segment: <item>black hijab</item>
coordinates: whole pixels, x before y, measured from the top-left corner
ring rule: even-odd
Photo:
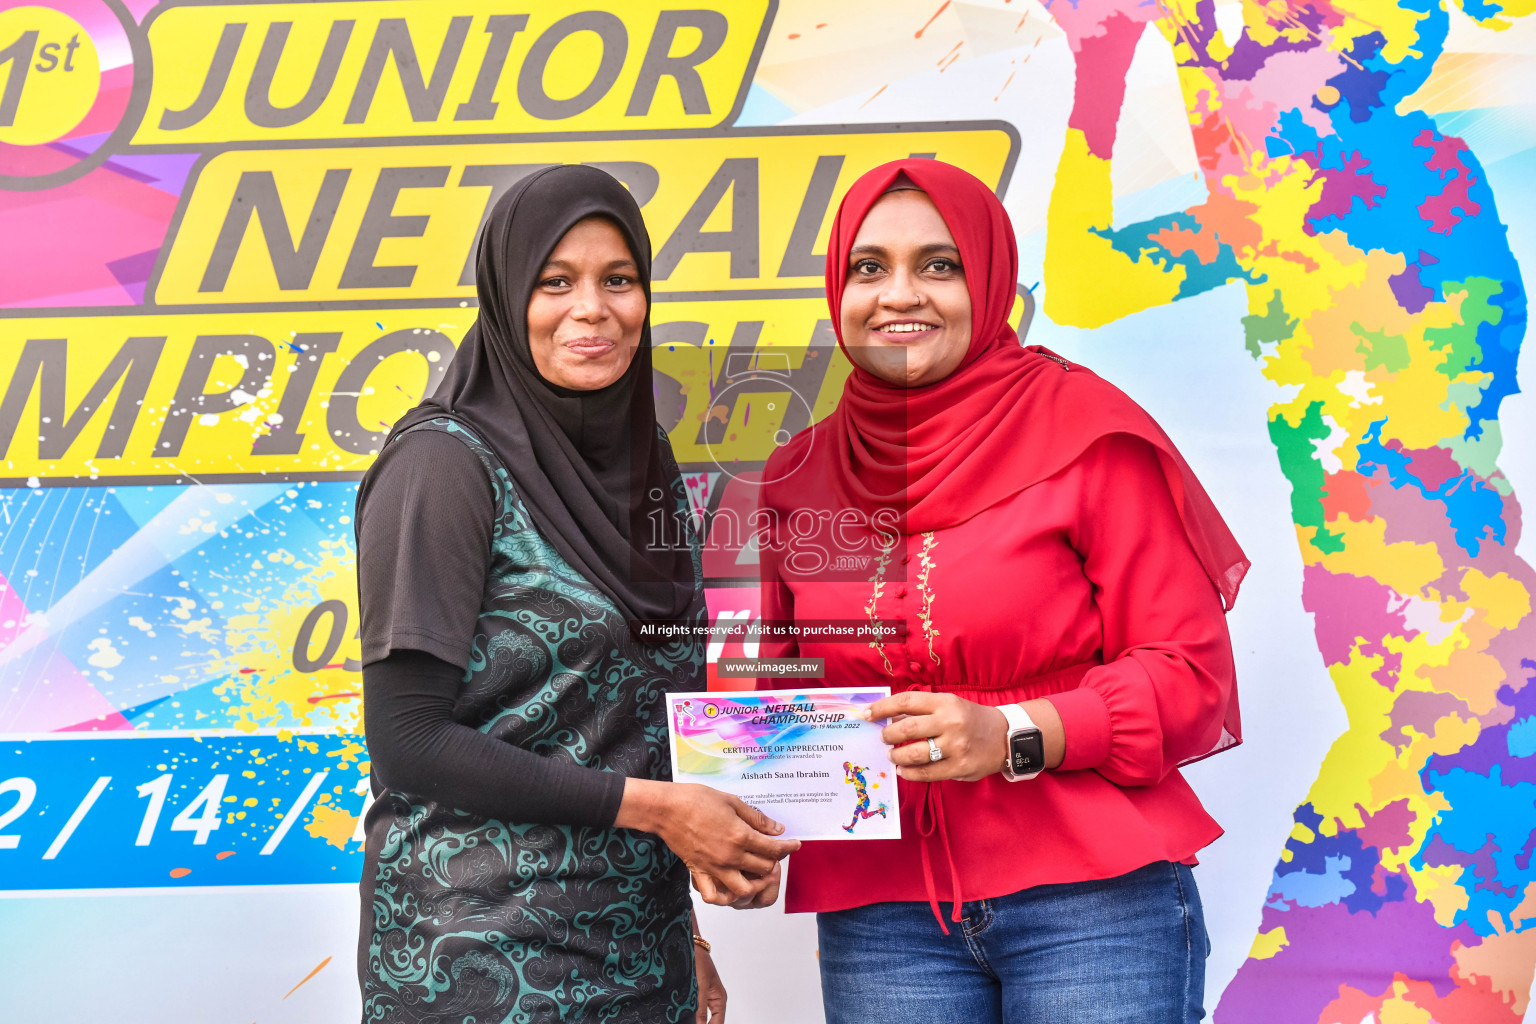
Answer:
[[[638,205],[624,186],[601,169],[561,164],[533,173],[509,189],[492,208],[479,243],[475,267],[479,312],[434,394],[406,413],[392,428],[390,440],[411,426],[444,416],[463,424],[498,455],[542,536],[581,574],[605,593],[630,623],[688,617],[701,597],[695,587],[691,551],[677,542],[675,491],[679,471],[659,433],[654,405],[649,315],[631,365],[615,383],[593,391],[570,390],[542,378],[532,358],[526,316],[528,302],[546,261],[565,234],[583,218],[602,215],[616,225],[626,240],[649,304],[651,245]],[[664,521],[671,544],[649,544],[653,523]],[[359,507],[366,499],[370,484],[366,474],[359,490]]]

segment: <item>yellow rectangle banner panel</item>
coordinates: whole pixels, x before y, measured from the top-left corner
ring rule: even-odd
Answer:
[[[0,319],[0,487],[123,482],[207,482],[237,479],[355,478],[370,465],[391,424],[438,381],[477,312],[470,306],[386,310],[302,310],[250,313],[193,313]],[[658,303],[652,316],[659,418],[671,433],[680,463],[732,465],[760,462],[784,439],[834,407],[848,371],[832,335],[825,302],[819,297]]]
[[[147,27],[154,73],[147,111],[132,141],[140,147],[362,138],[414,139],[427,137],[715,128],[731,123],[744,100],[775,6],[771,0],[737,0],[723,9],[679,9],[660,0],[632,0],[607,11],[578,0],[545,0],[522,7],[482,0],[406,0],[402,2],[339,2],[304,4],[194,4],[161,9]]]
[[[228,151],[205,161],[185,199],[151,288],[155,303],[170,305],[472,298],[474,241],[495,200],[522,178],[545,165],[581,162],[602,166],[626,184],[640,201],[654,244],[653,286],[658,293],[745,293],[770,289],[821,288],[825,244],[836,200],[859,175],[884,162],[922,153],[964,167],[994,187],[1009,177],[1017,147],[1017,135],[1002,123],[976,122],[905,131],[772,129],[703,138],[637,138],[508,144],[490,143]]]

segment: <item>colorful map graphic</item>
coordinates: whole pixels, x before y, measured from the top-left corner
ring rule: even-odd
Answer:
[[[1079,83],[1050,207],[1044,312],[1055,321],[1090,327],[1239,280],[1248,288],[1247,349],[1286,396],[1271,408],[1269,433],[1292,492],[1291,510],[1305,567],[1302,599],[1350,722],[1323,764],[1277,864],[1256,943],[1214,1012],[1219,1023],[1400,1021],[1487,1024],[1522,1018],[1536,958],[1536,769],[1536,693],[1531,568],[1516,556],[1521,507],[1498,466],[1500,402],[1516,391],[1516,360],[1527,323],[1526,293],[1482,168],[1472,150],[1407,100],[1432,78],[1450,26],[1446,6],[1430,2],[1278,2],[1242,5],[1242,24],[1219,27],[1214,3],[1060,0],[1049,9],[1072,43]],[[1110,173],[1128,66],[1149,23],[1170,41],[1208,197],[1203,204],[1115,228]],[[1460,10],[1493,31],[1532,8],[1470,0]]]

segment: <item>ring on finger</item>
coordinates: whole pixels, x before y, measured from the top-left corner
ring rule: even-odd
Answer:
[[[933,737],[927,738],[928,750],[928,759],[930,763],[940,761],[944,756],[939,745]]]

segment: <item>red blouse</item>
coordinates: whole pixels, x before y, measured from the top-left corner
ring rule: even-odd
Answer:
[[[824,657],[827,675],[811,685],[930,689],[993,706],[1044,697],[1059,711],[1067,740],[1064,764],[1029,781],[1009,783],[998,773],[978,782],[908,783],[886,765],[882,782],[898,781],[903,839],[806,843],[791,859],[785,903],[789,912],[828,911],[887,901],[942,900],[958,901],[1003,896],[1034,885],[1109,878],[1161,859],[1188,863],[1221,833],[1177,768],[1211,751],[1221,738],[1223,717],[1234,683],[1233,657],[1220,598],[1189,543],[1153,448],[1136,437],[1115,434],[1099,440],[1066,469],[952,528],[903,537],[894,549],[876,610],[880,620],[906,620],[907,632],[878,651],[862,643],[764,641],[762,657]],[[762,549],[762,613],[765,620],[865,620],[873,582],[785,579],[772,544]],[[920,586],[918,575],[925,547],[930,570]],[[759,688],[783,686],[783,680],[761,679]]]

